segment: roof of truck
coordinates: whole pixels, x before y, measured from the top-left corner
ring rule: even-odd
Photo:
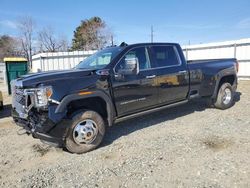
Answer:
[[[121,47],[132,46],[136,46],[151,45],[180,45],[178,43],[174,43],[160,42],[154,42],[152,43],[139,43],[129,44],[123,43],[119,46]]]

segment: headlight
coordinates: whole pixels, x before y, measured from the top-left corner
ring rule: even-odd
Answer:
[[[38,107],[43,107],[48,105],[48,102],[53,93],[52,87],[50,86],[43,86],[41,87],[36,89],[35,92],[36,97],[34,98],[36,98],[35,101],[35,106]]]

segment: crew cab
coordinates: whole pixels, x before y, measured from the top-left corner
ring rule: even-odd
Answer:
[[[12,115],[16,124],[22,126],[28,134],[32,134],[34,138],[38,138],[48,143],[53,143],[62,147],[73,153],[83,153],[95,149],[102,141],[107,127],[112,125],[117,122],[174,106],[183,104],[195,98],[207,98],[214,107],[224,110],[232,106],[234,102],[233,97],[237,87],[237,74],[238,64],[236,59],[222,59],[191,61],[186,61],[181,48],[179,44],[173,43],[145,43],[128,45],[124,43],[119,46],[109,47],[98,52],[79,63],[74,69],[57,71],[45,72],[27,75],[12,81]]]

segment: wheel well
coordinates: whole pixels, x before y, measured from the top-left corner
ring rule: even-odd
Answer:
[[[236,77],[233,75],[227,75],[229,76],[225,76],[221,78],[219,84],[217,88],[215,88],[214,92],[214,96],[213,94],[212,99],[215,99],[217,96],[218,92],[220,88],[223,83],[230,83],[232,86],[234,82]]]
[[[225,76],[221,78],[218,89],[219,89],[222,84],[225,83],[230,83],[232,86],[235,80],[235,76],[233,75],[228,75],[230,76]]]
[[[98,113],[103,117],[104,121],[106,121],[108,117],[107,108],[105,100],[100,97],[93,97],[89,98],[86,98],[73,101],[69,103],[68,108],[67,106],[68,111],[67,113],[68,117],[70,117],[77,111],[85,109],[90,110],[92,110]]]

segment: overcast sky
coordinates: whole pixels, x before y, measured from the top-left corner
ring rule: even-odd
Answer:
[[[189,43],[193,44],[246,38],[250,38],[250,0],[167,0],[125,0],[121,1],[117,0],[90,0],[86,1],[82,0],[76,0],[72,1],[66,0],[0,0],[0,34],[18,35],[16,25],[17,20],[26,15],[34,17],[38,27],[49,26],[53,27],[57,34],[64,36],[71,42],[74,30],[80,23],[80,21],[94,16],[100,16],[115,34],[115,40],[118,44],[123,41],[129,43],[146,42],[150,42],[150,26],[154,25],[154,40],[160,42],[178,42],[184,45]]]

